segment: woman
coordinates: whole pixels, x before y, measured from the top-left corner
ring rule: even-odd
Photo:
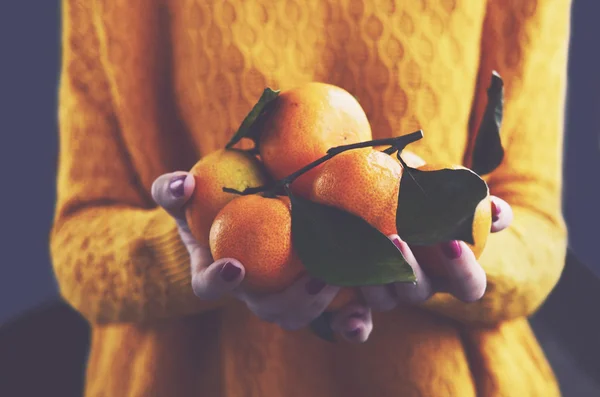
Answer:
[[[566,231],[561,214],[561,159],[570,2],[557,0],[517,1],[417,1],[400,3],[360,0],[249,1],[63,0],[63,60],[60,87],[60,154],[56,216],[51,238],[51,253],[62,296],[93,324],[92,340],[87,372],[86,396],[345,396],[559,396],[559,388],[526,319],[542,304],[561,275],[566,247]],[[481,117],[489,77],[495,68],[507,84],[503,133],[506,150],[504,162],[488,179],[496,210],[492,237],[478,264],[464,242],[446,243],[448,279],[435,286],[423,272],[405,244],[394,239],[421,279],[417,286],[395,286],[395,295],[383,287],[363,289],[366,305],[351,306],[334,313],[332,328],[351,343],[328,344],[312,335],[304,325],[321,313],[338,289],[305,278],[279,295],[255,299],[238,287],[244,276],[243,264],[231,258],[213,263],[208,250],[191,240],[180,212],[195,185],[184,173],[200,157],[223,146],[266,86],[283,89],[308,81],[324,81],[339,85],[360,98],[378,139],[423,128],[427,137],[410,148],[430,162],[469,163],[475,129]]]

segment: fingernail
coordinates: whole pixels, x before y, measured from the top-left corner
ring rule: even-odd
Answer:
[[[401,249],[401,244],[400,246],[401,242],[400,239],[397,237],[392,240],[392,241],[397,248],[400,249]]]
[[[501,207],[497,205],[493,200],[492,203],[492,221],[494,222],[498,221],[500,213],[501,213]]]
[[[180,175],[175,177],[171,180],[169,185],[169,189],[171,193],[175,198],[179,198],[184,196],[185,192],[184,191],[184,183],[187,176],[187,175],[183,174],[185,175]]]
[[[237,266],[231,263],[232,262],[227,262],[223,267],[220,272],[221,277],[227,282],[235,281],[241,272],[241,269]]]
[[[360,333],[362,328],[358,327],[354,329],[345,333],[345,336],[350,339],[357,337]]]
[[[462,249],[458,241],[454,240],[449,242],[443,243],[441,245],[441,249],[445,256],[450,259],[456,259],[460,257],[462,252]]]
[[[325,287],[326,285],[327,284],[322,281],[317,279],[312,279],[308,281],[306,285],[306,289],[307,293],[311,295],[315,295],[322,291]]]

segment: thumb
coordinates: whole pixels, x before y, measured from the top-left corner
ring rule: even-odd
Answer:
[[[152,196],[154,201],[171,215],[178,220],[184,220],[185,218],[183,207],[193,193],[195,186],[195,179],[190,173],[178,171],[178,172],[164,174],[158,177],[153,183],[151,190]]]
[[[200,266],[191,267],[196,270],[192,276],[192,287],[195,295],[200,298],[206,300],[214,300],[219,299],[233,292],[234,289],[238,287],[243,280],[245,275],[245,270],[242,264],[238,260],[224,258],[215,262],[204,268]],[[194,256],[191,261],[194,262]]]

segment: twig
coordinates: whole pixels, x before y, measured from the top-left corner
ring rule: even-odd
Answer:
[[[337,155],[346,151],[356,149],[377,146],[391,145],[392,146],[383,152],[391,154],[397,151],[401,151],[409,144],[417,141],[423,138],[423,131],[419,130],[412,133],[392,138],[379,139],[334,147],[328,150],[326,155],[310,163],[284,178],[272,183],[263,186],[246,188],[244,191],[240,191],[226,187],[222,188],[224,192],[241,195],[249,195],[264,192],[275,192],[285,187],[290,185],[299,177],[307,172],[332,158]]]

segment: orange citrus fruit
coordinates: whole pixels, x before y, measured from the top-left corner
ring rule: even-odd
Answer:
[[[193,166],[190,172],[195,177],[195,189],[186,206],[186,220],[192,234],[201,245],[208,246],[210,229],[213,221],[218,212],[229,202],[238,196],[234,194],[223,192],[223,186],[241,191],[249,187],[257,187],[265,184],[268,180],[264,167],[255,157],[243,151],[235,149],[222,149],[214,152],[204,157]]]
[[[323,204],[337,207],[362,218],[385,235],[396,234],[396,214],[398,203],[399,187],[403,169],[399,162],[389,155],[371,148],[365,148],[346,151],[334,157],[325,163],[319,171],[314,182],[311,197],[313,201]]]
[[[235,198],[227,204],[217,215],[210,230],[210,248],[214,259],[233,258],[241,262],[246,272],[243,284],[247,290],[255,293],[264,294],[281,292],[307,272],[293,249],[291,230],[291,205],[288,197],[267,198],[260,195],[249,195]],[[328,308],[332,310],[339,308],[349,302],[354,296],[340,291]]]
[[[328,311],[333,311],[338,310],[347,305],[351,303],[358,302],[359,300],[359,295],[355,289],[344,287],[346,288],[340,288],[336,296],[328,306]]]
[[[372,139],[371,127],[364,111],[356,99],[348,92],[337,86],[316,82],[312,82],[283,92],[268,106],[265,115],[259,123],[261,131],[259,142],[259,149],[261,157],[270,174],[277,179],[281,179],[325,155],[330,148],[341,145],[367,141]],[[304,197],[309,197],[312,183],[320,167],[318,166],[296,179],[292,185],[293,192]]]

